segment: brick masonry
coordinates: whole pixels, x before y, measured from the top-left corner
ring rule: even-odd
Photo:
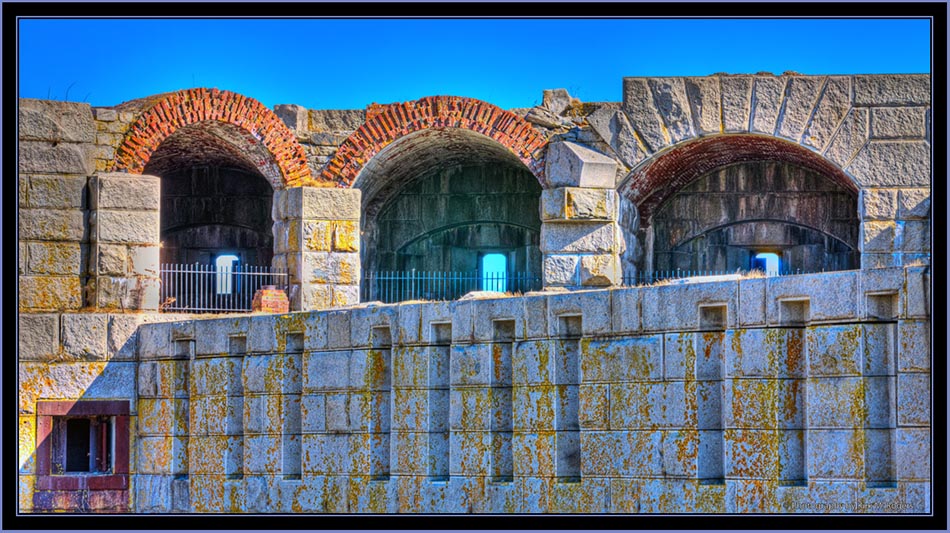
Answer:
[[[167,137],[182,127],[202,121],[213,120],[222,121],[240,127],[253,137],[252,142],[259,142],[265,146],[274,159],[280,170],[282,187],[290,187],[317,184],[312,176],[303,150],[292,133],[274,113],[255,100],[232,92],[215,89],[195,88],[172,93],[158,101],[143,113],[129,129],[122,144],[116,151],[114,170],[136,174],[142,173],[151,155]]]
[[[375,105],[367,109],[366,122],[343,142],[336,154],[327,164],[321,174],[323,180],[345,187],[352,185],[367,162],[388,145],[400,137],[418,131],[431,128],[463,128],[483,134],[499,142],[520,159],[544,185],[544,171],[543,156],[546,138],[530,124],[520,117],[486,102],[470,98],[446,96],[432,96],[413,101],[383,106]]]

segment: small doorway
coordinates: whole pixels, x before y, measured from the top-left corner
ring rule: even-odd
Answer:
[[[507,258],[505,254],[499,253],[489,253],[482,256],[480,261],[481,281],[481,290],[495,292],[507,292]]]

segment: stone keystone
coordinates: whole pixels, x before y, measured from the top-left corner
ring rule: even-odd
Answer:
[[[599,188],[613,188],[617,165],[616,161],[603,154],[582,146],[569,142],[557,142],[549,146],[546,157],[546,176],[550,187],[576,187]]]

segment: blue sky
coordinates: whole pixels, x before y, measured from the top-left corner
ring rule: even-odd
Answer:
[[[564,88],[583,101],[620,101],[623,76],[672,76],[795,71],[803,74],[930,73],[930,21],[923,19],[546,19],[333,20],[325,19],[20,19],[19,24],[19,96],[84,101],[96,106],[111,106],[135,98],[196,86],[231,90],[257,99],[269,107],[287,102],[322,109],[363,108],[372,102],[391,103],[442,93],[483,99],[503,108],[528,107],[540,103],[543,89]]]

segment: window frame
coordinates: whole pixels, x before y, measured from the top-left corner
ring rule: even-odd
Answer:
[[[37,489],[44,490],[79,490],[86,489],[109,490],[127,490],[129,471],[129,430],[130,414],[129,401],[37,401],[36,457]],[[64,449],[54,450],[53,433],[61,428],[65,432],[65,421],[78,418],[100,420],[107,418],[111,420],[111,471],[105,472],[91,471],[87,472],[73,471],[53,472],[54,452],[65,453]],[[65,464],[64,456],[59,464]]]

